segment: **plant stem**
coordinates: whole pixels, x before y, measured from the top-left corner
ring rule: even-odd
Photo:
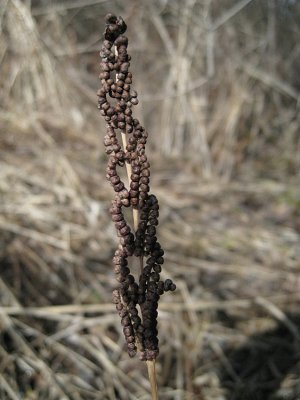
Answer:
[[[155,359],[154,360],[150,360],[146,361],[147,365],[149,379],[151,387],[151,392],[152,400],[158,400],[157,380],[156,378]]]
[[[147,365],[148,375],[150,383],[152,400],[158,400],[158,395],[157,382],[155,364],[155,359],[146,361]],[[136,207],[132,207],[134,232],[136,232],[138,228],[139,222],[139,209],[137,205]],[[129,188],[131,183],[132,167],[130,162],[126,161],[125,164],[127,173]],[[126,151],[127,144],[127,140],[126,131],[121,131],[121,137],[123,146],[123,150]],[[143,268],[143,256],[140,256],[140,270],[142,274]],[[115,54],[117,57],[118,53],[117,48],[115,46]],[[118,74],[115,79],[118,80]]]
[[[125,164],[128,178],[129,187],[131,182],[132,167],[131,165],[127,160]],[[126,133],[125,131],[121,131],[121,135],[123,147],[123,150],[126,151],[127,143]]]
[[[138,207],[133,207],[133,220],[134,230],[135,232],[138,228],[139,220],[139,211]],[[126,169],[127,173],[129,187],[130,187],[131,181],[132,167],[131,165],[127,160],[125,164],[126,165]],[[126,132],[123,132],[122,130],[121,134],[124,152],[126,149],[127,143]]]
[[[151,394],[152,400],[158,400],[158,395],[157,384],[155,364],[155,360],[149,360],[151,361],[146,361],[147,365],[148,375],[151,388]],[[139,221],[139,211],[138,207],[133,207],[133,219],[134,231],[136,231],[138,227]],[[131,179],[132,168],[130,163],[126,162],[126,168],[129,185],[130,187]],[[126,149],[127,143],[126,132],[121,132],[122,141],[124,150]],[[143,256],[141,256],[140,259],[140,268],[142,274],[143,268]]]

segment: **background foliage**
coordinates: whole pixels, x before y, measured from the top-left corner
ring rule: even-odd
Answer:
[[[162,399],[299,399],[299,273],[300,197],[299,186],[300,150],[299,119],[300,79],[300,2],[284,0],[157,0],[145,1],[113,0],[39,1],[3,0],[0,5],[0,155],[0,306],[0,398],[11,399],[148,399],[148,384],[138,360],[128,360],[118,319],[110,300],[114,282],[110,262],[116,235],[107,215],[109,188],[105,180],[102,138],[105,130],[96,108],[99,67],[99,52],[106,12],[113,12],[123,16],[127,24],[135,86],[140,96],[139,117],[149,132],[149,157],[152,162],[153,188],[161,203],[160,241],[166,249],[166,275],[171,276],[178,285],[177,295],[166,297],[160,306],[159,327],[161,346],[158,369]]]

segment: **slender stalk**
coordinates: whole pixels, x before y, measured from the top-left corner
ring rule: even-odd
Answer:
[[[137,228],[138,230],[139,218],[139,211],[138,207],[133,207],[133,211],[132,209],[133,215],[133,219],[134,231],[136,232]],[[131,181],[132,168],[131,164],[127,161],[125,163],[127,174],[129,187],[130,187]],[[126,132],[122,131],[121,134],[122,142],[124,152],[126,149],[127,143]],[[117,49],[115,49],[115,52],[117,56]]]
[[[145,150],[148,134],[137,118],[133,118],[131,107],[138,104],[137,91],[131,90],[132,74],[129,70],[131,57],[127,54],[128,38],[123,35],[127,27],[123,19],[109,13],[106,17],[106,28],[104,34],[104,39],[100,54],[102,60],[100,77],[102,85],[98,92],[98,107],[107,124],[107,133],[104,138],[104,143],[108,157],[108,164],[106,170],[106,176],[113,187],[116,194],[109,211],[116,228],[120,240],[113,259],[114,269],[119,287],[113,291],[112,299],[120,316],[129,356],[134,357],[139,349],[141,360],[146,361],[151,389],[151,400],[158,400],[157,381],[155,367],[155,360],[159,352],[158,344],[157,317],[158,299],[166,292],[175,290],[176,286],[171,279],[161,280],[160,274],[162,265],[164,261],[164,252],[157,238],[156,228],[159,223],[159,207],[158,200],[154,194],[150,194],[150,167]],[[140,267],[140,277],[135,277],[127,258],[135,256],[139,257]],[[128,181],[128,187],[123,183],[118,172],[118,167],[125,165]],[[121,208],[131,206],[132,214],[132,224],[127,222]],[[116,136],[119,131],[122,139]],[[144,267],[144,257],[146,257],[146,262]]]
[[[131,180],[132,169],[131,165],[127,160],[125,164],[128,178],[129,187],[130,186]],[[123,146],[123,150],[126,151],[127,143],[126,133],[127,132],[123,131],[121,133],[122,142]],[[117,56],[117,49],[115,49],[115,52]],[[116,77],[116,80],[118,80],[118,74]]]
[[[155,363],[155,359],[153,360],[146,361],[147,365],[148,374],[151,390],[151,394],[152,400],[158,400],[158,396],[157,381]],[[132,207],[134,232],[136,232],[138,228],[139,222],[139,210],[138,206],[136,207]],[[127,161],[125,162],[129,188],[131,183],[132,167],[130,163]],[[123,150],[126,151],[127,143],[126,131],[121,131],[121,135]],[[140,271],[142,274],[143,268],[144,257],[140,255]],[[118,57],[118,52],[115,46],[115,53]],[[116,82],[118,79],[118,74],[116,74]]]
[[[152,400],[158,400],[157,378],[156,375],[155,360],[149,360],[151,361],[146,361],[147,365],[148,375],[151,388],[151,394]],[[133,220],[134,230],[136,231],[138,227],[139,221],[139,211],[138,207],[133,207]],[[126,162],[126,168],[129,185],[130,187],[131,179],[132,168],[130,163]],[[124,150],[126,149],[127,143],[126,132],[121,132],[122,141]],[[143,268],[143,256],[141,256],[140,259],[140,268],[142,274]]]
[[[151,392],[152,400],[158,400],[157,380],[156,377],[156,376],[155,359],[153,360],[146,361],[147,365],[149,379],[151,387]]]

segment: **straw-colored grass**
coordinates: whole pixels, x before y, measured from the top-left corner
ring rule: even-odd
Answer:
[[[78,3],[78,9],[49,12],[32,17],[21,1],[9,0],[1,3],[0,66],[1,70],[0,155],[0,399],[149,399],[149,383],[139,361],[128,359],[118,318],[110,301],[114,280],[110,261],[115,244],[114,230],[107,212],[111,195],[104,180],[102,136],[104,132],[96,110],[98,32],[104,31],[101,25],[95,36],[94,17],[99,25],[109,7],[129,21],[132,48],[135,59],[141,48],[149,50],[136,68],[137,88],[148,99],[138,109],[150,130],[152,147],[169,154],[162,159],[158,150],[152,154],[152,186],[160,201],[161,209],[159,236],[166,249],[165,274],[176,282],[178,289],[173,296],[166,295],[159,307],[160,355],[156,363],[161,399],[239,400],[252,398],[278,400],[299,398],[299,304],[300,266],[299,117],[297,113],[297,72],[295,68],[299,44],[293,41],[299,28],[289,20],[290,31],[283,29],[276,10],[268,9],[269,36],[265,38],[260,27],[255,30],[255,0],[234,15],[229,0],[221,10],[212,1],[210,12],[197,1],[185,1],[188,6],[181,14],[177,2],[155,1],[148,10],[148,1],[135,8],[128,2],[112,2],[86,7]],[[207,33],[184,31],[191,28],[187,21],[195,18],[201,30],[208,12],[215,30],[207,45]],[[204,43],[215,57],[206,65],[202,50]],[[246,46],[243,54],[237,46],[237,32],[243,35]],[[288,37],[294,45],[289,57],[283,58]],[[56,35],[64,31],[65,55]],[[80,19],[92,22],[82,31],[78,24]],[[152,122],[151,112],[159,110],[161,118]],[[276,26],[276,41],[272,42],[272,26]],[[157,82],[151,88],[145,75]],[[189,66],[189,54],[198,54]],[[149,63],[155,51],[157,63]],[[209,84],[202,84],[203,79],[209,79]]]

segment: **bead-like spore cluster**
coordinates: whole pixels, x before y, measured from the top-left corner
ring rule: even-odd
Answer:
[[[100,78],[102,86],[98,92],[98,107],[107,124],[107,132],[104,138],[104,143],[108,159],[106,177],[111,184],[115,192],[115,197],[109,210],[119,238],[119,245],[113,258],[114,270],[119,285],[113,292],[113,301],[120,316],[129,354],[132,358],[139,348],[141,360],[153,360],[158,356],[157,319],[157,311],[159,298],[164,292],[175,290],[176,286],[170,279],[162,281],[160,275],[164,258],[164,253],[156,235],[156,228],[159,222],[159,207],[157,199],[154,195],[149,193],[150,187],[150,166],[145,151],[148,134],[138,120],[133,117],[132,106],[138,104],[137,92],[131,89],[132,75],[129,70],[130,64],[130,57],[127,52],[128,40],[124,34],[127,27],[122,18],[109,14],[106,17],[106,26],[103,45],[100,53],[101,61],[101,69]],[[138,217],[138,225],[136,231],[132,230],[123,213],[123,207],[132,207]],[[130,270],[130,263],[133,257],[138,257],[141,262],[141,270],[139,278],[135,279]],[[121,178],[117,169],[126,166],[129,177],[129,183],[128,188]],[[142,264],[145,257],[145,266]]]

